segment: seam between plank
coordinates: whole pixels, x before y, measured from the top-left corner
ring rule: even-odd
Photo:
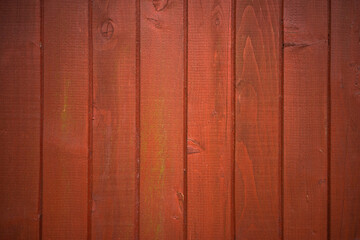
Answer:
[[[140,84],[141,81],[140,76],[140,0],[136,0],[135,15],[136,13],[136,40],[135,38],[136,44],[136,95],[135,99],[136,103],[136,149],[135,177],[135,223],[135,230],[134,228],[135,234],[135,239],[138,240],[140,237],[140,162],[140,133],[141,133],[140,126],[140,104],[141,94],[140,89],[141,91]]]
[[[235,160],[236,154],[236,0],[232,0],[231,5],[231,33],[231,54],[232,88],[232,120],[233,130],[232,162],[232,200],[232,217],[231,221],[232,227],[232,238],[235,240],[236,238],[236,203],[235,192],[236,184],[235,186],[236,179],[235,175],[236,159]]]
[[[88,47],[89,45],[88,54],[88,61],[89,66],[88,67],[89,81],[88,85],[89,89],[88,96],[88,204],[87,235],[89,240],[92,238],[92,202],[93,180],[93,122],[94,117],[93,114],[93,47],[92,24],[92,0],[88,0]]]
[[[281,58],[280,67],[280,105],[280,158],[280,213],[280,239],[284,240],[284,217],[285,213],[284,208],[284,160],[285,162],[284,155],[284,84],[285,80],[284,73],[285,64],[284,43],[284,34],[285,36],[284,27],[284,0],[281,0],[280,13],[281,11],[280,28],[280,35],[281,33],[280,40],[281,38],[280,47],[280,54]]]
[[[328,163],[327,170],[327,202],[327,239],[330,240],[331,238],[331,0],[328,0],[328,71],[327,94],[327,159]]]
[[[187,149],[188,127],[188,70],[188,0],[183,0],[183,21],[184,41],[183,45],[184,51],[184,72],[183,103],[183,134],[184,132],[183,141],[183,162],[184,160],[183,167],[183,184],[184,198],[183,219],[183,239],[186,240],[188,231],[187,226],[187,220],[188,215],[187,211],[188,201],[188,185],[187,172],[188,168],[187,155]]]
[[[40,0],[40,153],[39,176],[39,199],[38,206],[39,228],[39,239],[42,240],[43,218],[43,212],[42,214],[43,208],[43,150],[44,128],[44,0]]]

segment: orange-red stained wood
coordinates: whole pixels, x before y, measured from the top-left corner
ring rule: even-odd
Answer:
[[[39,186],[40,154],[40,56],[40,2],[36,0],[24,1],[5,0],[0,2],[0,29],[1,33],[0,50],[0,141],[0,207],[1,211],[0,218],[0,239],[39,239]]]
[[[187,222],[188,230],[188,239],[228,239],[233,238],[232,205],[232,181],[233,143],[234,143],[232,106],[233,98],[231,31],[231,0],[219,1],[205,1],[189,0],[188,5],[188,128],[187,144],[188,164],[188,218]]]
[[[355,0],[350,1],[332,0],[331,5],[331,115],[331,196],[331,240],[344,239],[360,239],[360,139],[360,44],[359,40],[360,18],[360,2]]]
[[[140,65],[141,82],[140,123],[140,239],[183,239],[183,204],[184,200],[183,183],[183,154],[184,147],[183,110],[184,65],[183,42],[183,1],[178,0],[174,1],[141,1],[140,55],[141,53]]]
[[[328,0],[285,0],[284,5],[284,239],[294,240],[299,239],[313,239],[322,240],[327,239],[327,151],[327,116],[328,66]]]
[[[236,114],[235,185],[235,197],[236,239],[280,239],[281,233],[280,223],[281,217],[280,199],[281,200],[280,182],[281,120],[280,102],[281,88],[281,21],[281,1],[236,1],[236,95],[235,100]]]
[[[43,185],[43,239],[85,239],[87,235],[87,215],[88,183],[87,179],[88,171],[88,96],[89,92],[88,85],[89,81],[88,68],[88,6],[86,0],[68,0],[64,1],[46,0],[44,4],[44,132]]]
[[[135,119],[136,113],[136,38],[136,10],[135,1],[114,1],[94,0],[93,5],[93,44],[94,108],[93,135],[93,155],[92,230],[92,239],[135,239],[135,190],[136,184],[135,180],[136,174],[136,123]]]

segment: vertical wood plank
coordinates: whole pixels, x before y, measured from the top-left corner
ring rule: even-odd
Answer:
[[[135,206],[136,124],[135,118],[136,114],[136,38],[136,10],[135,1],[118,1],[97,0],[93,1],[93,39],[94,57],[93,61],[94,91],[93,152],[93,188],[92,239],[135,239]]]
[[[331,226],[331,239],[335,240],[340,239],[360,239],[360,160],[360,49],[359,39],[360,21],[360,2],[355,0],[348,1],[334,0],[331,3],[331,175]]]
[[[140,124],[140,238],[144,240],[149,239],[183,239],[183,203],[184,199],[183,186],[183,153],[184,145],[183,112],[184,63],[183,44],[183,1],[179,0],[170,1],[164,0],[143,1],[140,2],[141,8],[140,49],[141,47],[140,72],[141,79]]]
[[[281,155],[280,149],[281,145],[281,114],[280,110],[281,78],[281,47],[281,0],[273,1],[236,1],[236,97],[235,101],[236,115],[235,186],[236,239],[280,239],[281,233],[280,223],[281,213],[280,197]]]
[[[1,33],[0,50],[0,127],[0,197],[0,207],[1,211],[0,220],[0,239],[39,239],[39,192],[40,148],[40,71],[40,4],[39,0],[21,1],[4,0],[0,2],[0,29]]]
[[[88,96],[89,92],[88,85],[89,81],[88,68],[88,0],[68,0],[64,1],[48,0],[44,2],[44,131],[43,188],[43,239],[85,239],[87,235],[87,201],[88,183],[87,179],[88,169]]]
[[[189,0],[188,5],[188,115],[188,134],[187,138],[188,166],[188,239],[231,239],[233,234],[232,209],[232,162],[234,137],[233,132],[233,104],[233,94],[231,40],[231,0],[219,1],[215,0],[205,1]]]
[[[284,239],[327,239],[327,234],[327,127],[328,55],[328,0],[285,0],[284,5],[284,138]]]

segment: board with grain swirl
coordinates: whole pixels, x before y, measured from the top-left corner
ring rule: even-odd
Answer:
[[[188,229],[188,239],[229,239],[233,238],[232,196],[233,192],[233,145],[234,141],[233,126],[233,79],[232,34],[231,30],[232,24],[232,4],[231,0],[221,1],[203,1],[189,0],[188,5],[188,131],[187,137],[188,161],[188,219],[187,223]]]
[[[281,119],[281,36],[281,1],[276,0],[268,1],[236,1],[236,73],[235,112],[236,116],[235,157],[235,216],[236,222],[235,229],[236,239],[281,239]]]

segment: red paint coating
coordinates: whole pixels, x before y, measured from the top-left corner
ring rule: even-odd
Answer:
[[[43,149],[44,153],[43,162],[43,218],[42,235],[43,239],[85,239],[87,235],[88,189],[88,109],[89,80],[88,47],[88,1],[82,0],[69,0],[65,1],[48,0],[44,2],[44,128]]]
[[[232,49],[231,44],[232,39],[231,30],[231,1],[208,1],[204,2],[193,0],[189,0],[188,39],[188,140],[188,224],[188,239],[233,239],[232,196],[232,171],[234,134],[232,113],[233,109]]]
[[[135,200],[136,176],[136,120],[136,61],[135,57],[136,45],[136,22],[135,1],[108,1],[94,0],[93,5],[93,42],[94,56],[93,60],[94,72],[94,96],[93,145],[93,187],[92,196],[94,208],[92,212],[92,239],[115,239],[121,235],[121,239],[135,239],[135,232],[136,204]]]

